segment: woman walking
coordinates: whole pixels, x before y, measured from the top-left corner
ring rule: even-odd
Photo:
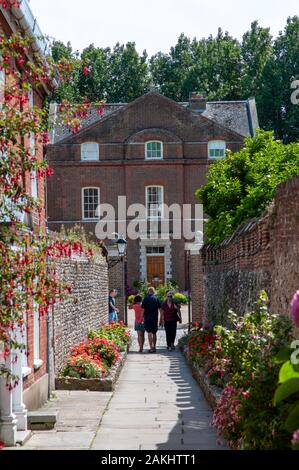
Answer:
[[[144,310],[142,307],[142,298],[140,295],[136,295],[134,299],[134,304],[133,302],[132,309],[134,310],[135,314],[135,332],[136,330],[138,336],[139,352],[141,353],[143,352],[145,331],[144,320]]]
[[[175,350],[175,341],[177,329],[177,322],[181,322],[180,312],[179,308],[175,303],[173,299],[173,292],[167,292],[167,300],[162,304],[161,311],[161,322],[162,326],[164,326],[166,334],[167,350]]]

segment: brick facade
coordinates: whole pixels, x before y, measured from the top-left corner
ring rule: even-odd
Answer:
[[[224,140],[228,149],[235,151],[243,146],[244,134],[238,132],[238,122],[233,130],[207,117],[202,113],[190,110],[187,104],[179,104],[155,92],[151,92],[126,105],[122,105],[117,109],[113,108],[111,112],[84,128],[77,135],[68,135],[55,141],[47,150],[47,157],[54,170],[54,177],[49,180],[48,193],[48,206],[49,226],[51,230],[59,230],[62,224],[68,227],[80,222],[84,226],[88,234],[95,235],[95,223],[82,220],[82,187],[100,187],[100,201],[117,207],[118,196],[127,196],[127,206],[136,203],[145,204],[145,188],[149,185],[164,186],[164,203],[168,205],[175,204],[196,204],[195,191],[205,183],[205,177],[210,160],[208,156],[208,142],[212,140]],[[183,289],[186,283],[186,264],[184,248],[184,237],[179,240],[172,240],[165,266],[165,277],[175,279]],[[143,276],[144,261],[139,240],[128,240],[128,284]],[[163,142],[163,159],[151,161],[145,160],[145,143],[151,140]],[[99,161],[81,161],[81,144],[85,142],[95,142],[99,144]]]
[[[225,240],[221,245],[216,247],[206,246],[202,248],[200,258],[194,266],[191,274],[198,284],[198,278],[201,277],[201,290],[203,286],[203,305],[195,303],[193,310],[196,319],[204,314],[209,321],[216,322],[225,322],[227,313],[230,308],[241,314],[251,308],[261,290],[266,290],[270,298],[270,310],[274,313],[289,315],[291,299],[294,293],[299,287],[299,269],[298,265],[299,243],[299,177],[297,176],[278,186],[274,200],[265,213],[260,219],[251,221],[240,226],[232,237]]]

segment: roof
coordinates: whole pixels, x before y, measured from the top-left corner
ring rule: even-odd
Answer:
[[[205,111],[201,113],[201,115],[230,130],[244,137],[254,135],[255,131],[259,126],[258,122],[256,106],[254,97],[243,101],[215,101],[207,102],[207,106]],[[90,110],[87,117],[81,123],[81,130],[85,129],[97,122],[99,122],[110,115],[127,106],[129,103],[107,103],[104,107],[103,115],[99,115],[96,108]],[[64,126],[56,124],[53,134],[53,144],[58,143],[72,135],[72,132]],[[176,104],[189,109],[189,102],[180,102]],[[196,114],[200,113],[192,110]]]
[[[87,128],[91,125],[101,120],[121,108],[125,107],[128,103],[121,103],[113,104],[109,103],[104,106],[103,110],[103,114],[99,115],[98,108],[93,108],[89,111],[87,117],[81,121],[81,130]],[[55,126],[53,136],[53,142],[54,144],[59,142],[72,135],[72,132],[66,127],[60,124],[59,123],[59,117],[57,120],[58,124]]]
[[[207,102],[206,110],[201,115],[245,137],[254,135],[255,131],[259,126],[256,109],[255,98],[251,98],[243,101],[215,101]],[[190,103],[186,102],[184,103],[179,103],[188,108],[189,104]]]

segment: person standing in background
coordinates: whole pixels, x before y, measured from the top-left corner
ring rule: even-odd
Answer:
[[[167,350],[175,350],[175,341],[177,329],[177,322],[182,322],[180,313],[180,309],[178,305],[174,302],[173,297],[173,292],[167,292],[167,300],[162,304],[161,311],[161,324],[165,329],[167,346]]]
[[[118,321],[118,316],[119,310],[120,309],[116,308],[116,303],[115,299],[117,295],[117,293],[116,289],[112,289],[109,293],[108,305],[109,307],[109,313],[108,317],[109,323]]]
[[[156,353],[156,345],[157,339],[158,323],[159,311],[161,307],[161,302],[155,294],[155,290],[152,286],[148,289],[148,293],[145,297],[142,303],[142,307],[144,310],[144,323],[145,329],[148,334],[149,345],[150,345],[149,353]]]
[[[144,323],[144,310],[142,307],[142,298],[140,295],[136,295],[134,299],[134,302],[131,307],[134,310],[135,314],[135,332],[136,330],[138,336],[139,352],[141,353],[143,352],[144,342],[145,338],[144,337],[145,330]]]

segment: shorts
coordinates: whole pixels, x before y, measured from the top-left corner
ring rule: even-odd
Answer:
[[[136,323],[135,321],[135,331],[139,332],[138,331],[144,332],[145,331],[145,327],[143,323]]]
[[[109,318],[109,323],[113,322],[117,322],[118,320],[118,316],[117,312],[113,311],[115,312],[111,312],[111,314],[109,311],[108,320]]]
[[[147,333],[149,333],[156,334],[158,330],[158,321],[152,320],[146,320],[144,324],[145,329]]]

